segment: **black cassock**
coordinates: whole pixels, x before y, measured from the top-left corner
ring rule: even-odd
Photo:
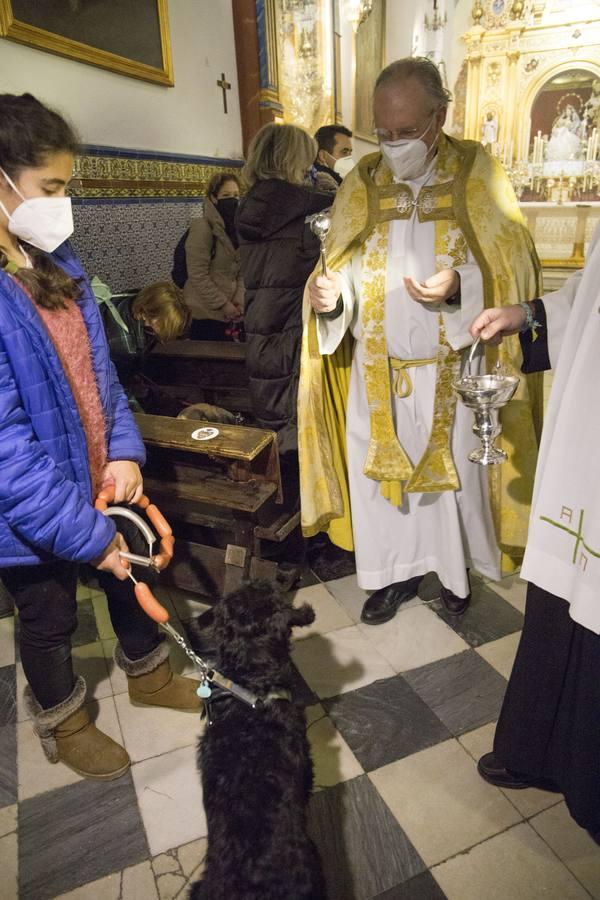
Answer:
[[[550,779],[564,795],[571,814],[577,823],[595,834],[600,833],[600,637],[570,618],[568,602],[532,584],[528,584],[524,628],[495,734],[494,753],[507,769],[532,777]],[[523,336],[524,372],[542,371],[550,368],[547,348],[546,329],[542,326],[534,343],[528,333]],[[542,302],[536,301],[536,318],[546,324]]]

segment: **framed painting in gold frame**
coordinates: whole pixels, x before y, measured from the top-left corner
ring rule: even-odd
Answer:
[[[135,78],[168,86],[174,85],[170,43],[167,0],[96,0],[92,3],[86,0],[0,0],[0,36],[39,49]]]
[[[385,54],[385,0],[373,0],[370,12],[359,25],[356,33],[355,52],[354,115],[353,131],[356,137],[374,143],[378,143],[373,133],[372,106],[372,96],[376,80],[384,64]]]

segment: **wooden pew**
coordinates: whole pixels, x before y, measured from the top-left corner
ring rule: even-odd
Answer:
[[[252,411],[245,365],[246,348],[244,343],[183,340],[156,346],[145,362],[144,373],[171,396],[184,399],[188,405],[204,402],[223,407],[232,412],[247,415]]]
[[[176,540],[174,561],[164,574],[165,580],[180,588],[217,598],[238,586],[244,577],[276,579],[278,564],[263,557],[264,542],[281,542],[299,523],[299,513],[291,513],[282,506],[281,480],[275,432],[253,428],[138,414],[136,419],[148,451],[148,463],[144,470],[145,490],[163,511],[172,525]],[[200,441],[191,438],[192,432],[205,426],[218,429],[219,435],[210,440]]]

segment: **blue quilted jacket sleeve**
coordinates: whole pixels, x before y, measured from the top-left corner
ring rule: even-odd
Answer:
[[[65,478],[34,434],[29,418],[22,405],[3,341],[0,337],[0,513],[14,531],[32,546],[64,559],[81,562],[88,562],[100,555],[115,535],[115,525],[111,520],[95,510],[76,484]]]
[[[112,406],[113,426],[108,438],[108,461],[127,460],[134,461],[140,465],[144,464],[146,457],[145,448],[140,433],[128,404],[127,398],[118,378],[115,366],[110,362],[109,378],[110,390],[110,401]]]

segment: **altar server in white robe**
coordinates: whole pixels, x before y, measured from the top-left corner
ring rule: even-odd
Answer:
[[[545,420],[534,489],[529,536],[521,575],[528,583],[524,628],[495,735],[494,750],[481,758],[478,769],[485,779],[504,788],[550,787],[563,793],[573,818],[600,839],[600,480],[596,471],[600,440],[600,408],[597,395],[600,378],[600,226],[596,226],[584,269],[573,275],[560,290],[533,302],[528,324],[521,306],[485,311],[473,324],[472,334],[494,342],[525,328],[535,320],[535,341],[529,329],[523,331],[524,371],[555,370],[552,389]]]
[[[454,142],[442,133],[448,98],[436,67],[428,60],[409,59],[393,64],[380,75],[374,95],[374,114],[381,151],[359,164],[358,175],[367,194],[365,208],[376,209],[375,217],[349,245],[351,249],[336,260],[335,250],[328,256],[328,272],[310,281],[307,296],[316,316],[314,328],[319,353],[325,358],[337,354],[348,331],[354,340],[346,410],[347,473],[359,586],[375,591],[363,606],[362,621],[377,625],[393,617],[401,604],[415,595],[423,575],[433,570],[443,584],[441,598],[448,613],[462,614],[470,598],[468,571],[471,567],[493,580],[500,577],[501,553],[491,511],[487,469],[468,462],[468,453],[477,446],[471,412],[455,403],[450,382],[459,375],[465,349],[473,343],[469,328],[474,316],[493,300],[493,289],[486,294],[481,266],[489,273],[489,260],[476,238],[471,238],[473,212],[460,206],[470,189],[467,172],[474,175],[485,153],[475,142]],[[535,283],[535,269],[517,212],[514,217],[514,266],[526,268]],[[303,505],[310,507],[312,453],[304,444]],[[349,218],[355,215],[357,198],[348,196]],[[485,214],[493,220],[497,211],[492,205]],[[310,378],[306,359],[302,377]],[[340,217],[337,200],[333,218]],[[475,365],[486,364],[481,354]],[[300,417],[302,434],[302,388]]]

